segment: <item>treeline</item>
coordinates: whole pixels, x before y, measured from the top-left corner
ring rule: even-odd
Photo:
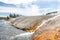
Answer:
[[[59,12],[55,11],[54,12],[50,12],[45,15],[48,15],[55,14]]]
[[[7,19],[14,18],[21,16],[23,15],[15,14],[9,14],[7,17]]]

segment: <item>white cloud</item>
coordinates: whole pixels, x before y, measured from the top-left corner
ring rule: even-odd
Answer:
[[[39,13],[39,9],[38,6],[34,5],[33,4],[31,8],[27,8],[23,10],[25,11],[21,10],[24,11],[21,13],[25,13],[25,12],[28,13],[23,15],[32,15],[34,16],[35,15],[40,15],[42,13]]]
[[[60,2],[60,0],[0,0],[1,1],[2,1],[6,3],[16,4],[25,3],[29,3],[35,1],[47,2],[57,1]]]
[[[47,2],[58,1],[60,0],[38,0],[36,1]]]
[[[0,0],[1,1],[6,3],[15,4],[27,3],[29,3],[33,1],[37,1],[35,0]]]
[[[9,12],[19,14],[30,16],[40,15],[38,6],[34,5],[33,4],[31,8],[28,8],[30,7],[23,9],[19,8],[15,8],[5,7],[0,7],[1,11],[0,9],[0,12]]]
[[[51,12],[60,10],[60,9],[48,8],[42,8],[41,10],[40,8],[40,13],[42,10],[42,14],[45,14]]]
[[[34,1],[39,2],[39,1],[42,2],[49,2],[56,1],[60,1],[58,0],[0,0],[1,1],[5,2],[6,3],[14,4],[18,4],[17,7],[20,7],[19,3],[20,5],[22,2],[25,7],[25,10],[24,8],[22,9],[23,8],[18,8],[6,7],[0,7],[0,12],[9,12],[13,13],[11,12],[24,15],[30,16],[33,16],[43,14],[45,14],[52,11],[55,11],[56,9],[50,8],[46,8],[40,9],[42,8],[38,9],[40,8],[36,5],[34,5],[30,4]],[[31,7],[28,7],[29,4]],[[59,9],[57,9],[57,10],[58,10]]]
[[[51,12],[60,10],[59,8],[55,9],[51,8],[40,8],[39,10],[38,6],[34,5],[30,5],[33,7],[30,8],[28,7],[24,9],[20,8],[16,8],[4,7],[0,7],[0,12],[8,12],[13,13],[20,14],[28,16],[34,16],[44,14]]]
[[[20,14],[29,16],[40,15],[38,6],[36,5],[34,5],[30,4],[34,1],[37,1],[35,0],[0,0],[1,1],[5,2],[6,3],[15,4],[19,4],[23,3],[25,7],[25,9],[19,8],[6,7],[0,7],[1,11],[0,9],[0,12],[12,12]],[[31,7],[28,7],[29,4]],[[19,5],[16,6],[19,7]],[[1,10],[1,8],[2,8],[2,9]]]

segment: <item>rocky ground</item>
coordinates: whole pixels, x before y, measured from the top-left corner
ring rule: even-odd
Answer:
[[[30,32],[34,31],[40,24],[46,20],[55,16],[56,15],[41,15],[37,16],[21,16],[14,19],[16,20],[11,20],[10,22],[12,26],[13,24],[13,26],[18,28],[21,29],[28,30]]]
[[[35,38],[38,37],[36,40],[38,39],[38,40],[60,40],[60,14],[52,18],[51,18],[45,21],[35,31],[31,37],[30,40],[34,40]],[[57,37],[55,38],[55,36]],[[42,34],[42,37],[41,34]],[[46,33],[45,32],[46,32]],[[54,34],[55,34],[55,35]],[[40,35],[40,36],[39,36]],[[54,35],[54,36],[53,35]]]
[[[46,31],[45,28],[49,28],[50,29],[52,27],[53,28],[53,26],[55,27],[55,26],[57,26],[56,24],[58,24],[59,27],[60,27],[60,23],[59,22],[60,22],[60,20],[59,20],[60,18],[59,17],[60,17],[60,15],[59,16],[57,16],[57,18],[54,19],[52,17],[54,17],[55,15],[35,16],[36,17],[32,16],[32,17],[24,17],[24,16],[18,17],[18,18],[16,18],[15,20],[11,20],[11,21],[0,20],[0,40],[31,40],[36,37],[36,35],[39,36],[37,34],[39,34],[40,35],[42,32]],[[24,28],[26,30],[26,29],[30,29],[31,27],[33,27],[32,29],[34,30],[33,28],[36,26],[36,23],[39,24],[37,27],[37,30],[35,29],[35,32],[33,33],[33,32],[30,33],[29,31],[24,31],[24,30],[21,30],[21,28]],[[40,25],[39,23],[41,23],[42,27]],[[51,20],[49,18],[51,18]],[[46,20],[46,22],[45,21]],[[41,30],[43,30],[41,31]],[[48,19],[48,20],[47,19]],[[43,23],[42,22],[43,22]],[[42,25],[43,24],[43,25]],[[17,28],[16,28],[17,27]],[[41,28],[40,27],[41,27]],[[32,35],[33,34],[33,35]],[[31,38],[31,39],[30,39]]]

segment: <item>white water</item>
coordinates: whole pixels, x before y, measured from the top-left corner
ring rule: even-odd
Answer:
[[[60,17],[60,14],[56,16],[45,21],[40,25],[39,24],[38,28],[36,28],[36,30],[40,28],[39,27],[41,27],[47,23],[49,21],[55,20],[55,19]]]
[[[12,26],[4,20],[0,20],[0,40],[11,40],[11,37],[17,35],[24,33],[27,33],[25,31],[21,30],[18,29]]]
[[[27,32],[28,33],[17,34],[19,35],[13,36],[12,35],[11,40],[29,40],[29,39],[33,33]]]

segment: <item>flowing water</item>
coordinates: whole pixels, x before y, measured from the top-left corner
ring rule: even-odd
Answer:
[[[26,33],[26,32],[19,29],[15,28],[8,23],[4,20],[0,20],[0,40],[11,40],[13,36],[14,38],[17,34],[18,35],[22,33]]]

